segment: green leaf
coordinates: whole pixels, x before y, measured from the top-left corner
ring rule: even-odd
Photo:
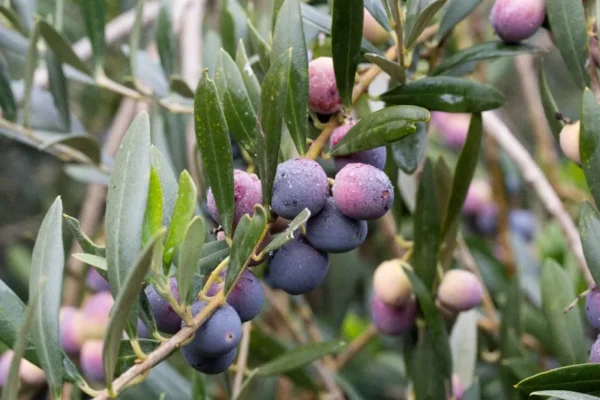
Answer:
[[[23,316],[16,340],[13,346],[13,353],[10,365],[6,378],[5,384],[3,388],[1,400],[17,400],[18,398],[20,382],[19,373],[20,365],[25,351],[28,344],[28,339],[31,332],[34,319],[36,315],[36,310],[39,306],[38,297],[36,294],[31,300]],[[43,293],[43,287],[44,283],[43,281],[39,288],[41,293]]]
[[[271,252],[275,251],[282,247],[294,239],[296,231],[310,218],[311,214],[309,210],[306,208],[296,216],[288,225],[285,231],[278,235],[274,237],[272,241],[262,250],[262,253],[267,254]]]
[[[446,381],[450,381],[452,374],[452,368],[453,362],[448,333],[446,329],[445,321],[436,306],[430,290],[417,274],[408,268],[404,268],[418,301],[419,306],[424,316],[432,338],[433,347],[436,357],[436,363],[439,363],[440,372]],[[419,264],[412,264],[416,266]]]
[[[420,13],[415,22],[410,33],[407,36],[405,43],[406,48],[412,48],[416,41],[419,36],[446,2],[448,0],[436,0],[427,5]]]
[[[152,167],[157,173],[160,180],[163,199],[162,224],[164,226],[170,226],[171,222],[171,218],[174,210],[177,199],[178,185],[175,175],[164,156],[156,147],[151,146],[151,161]]]
[[[369,61],[378,66],[381,70],[387,74],[393,79],[398,82],[403,83],[406,81],[406,72],[404,68],[397,63],[387,58],[377,54],[367,53],[363,56]]]
[[[508,288],[506,289],[507,299],[501,310],[503,315],[500,331],[500,349],[503,359],[511,357],[522,357],[522,346],[518,339],[512,340],[520,337],[522,331],[521,326],[521,309],[520,305],[523,301],[523,294],[521,291],[519,275],[514,275],[510,281]]]
[[[156,337],[157,334],[159,334],[154,314],[148,300],[146,293],[142,290],[139,295],[139,317],[142,322],[146,327],[151,337]],[[155,249],[155,253],[159,250]]]
[[[580,140],[579,147],[582,167],[588,186],[596,204],[600,205],[600,175],[596,172],[600,171],[600,107],[593,93],[587,88],[583,95],[581,114]]]
[[[33,86],[34,73],[38,62],[38,52],[37,45],[39,37],[40,25],[37,23],[30,37],[25,60],[24,71],[24,85],[23,112],[23,125],[28,129],[31,125],[31,98]]]
[[[479,381],[475,381],[465,392],[462,398],[462,400],[481,400],[480,387],[480,383]]]
[[[9,69],[8,65],[4,56],[0,56],[0,108],[2,112],[3,117],[10,121],[14,121],[16,117],[17,113],[17,107],[10,83],[11,79],[9,73]]]
[[[536,396],[551,397],[556,399],[565,400],[599,400],[600,398],[598,397],[580,393],[568,391],[549,390],[547,391],[542,391],[531,393],[531,396]]]
[[[272,189],[277,167],[282,134],[282,122],[287,95],[287,83],[290,75],[292,50],[290,49],[275,60],[265,77],[262,87],[260,120],[261,126],[257,138],[257,164],[261,179],[264,206],[269,207],[272,195]]]
[[[28,36],[27,30],[22,25],[20,21],[19,17],[15,11],[8,7],[0,6],[0,14],[9,21],[13,28],[22,34],[26,37]]]
[[[90,40],[93,54],[93,63],[96,69],[100,68],[104,65],[105,49],[105,35],[104,30],[106,23],[106,6],[104,1],[96,1],[80,0],[81,11],[83,16],[84,24],[86,28],[88,36]]]
[[[74,238],[85,252],[101,257],[106,257],[105,248],[97,245],[81,230],[80,224],[78,220],[65,214],[63,216],[68,227],[72,234]]]
[[[155,247],[157,243],[161,243],[166,232],[166,228],[162,228],[148,242],[128,271],[111,311],[111,315],[104,339],[103,354],[102,358],[104,371],[108,388],[112,388],[113,378],[116,370],[121,339],[124,329],[130,318],[130,314],[138,300],[144,278],[150,268]]]
[[[526,44],[508,44],[501,41],[490,41],[488,42],[480,43],[458,52],[447,58],[435,68],[431,71],[429,75],[442,75],[465,64],[477,61],[491,59],[496,59],[502,57],[514,57],[519,55],[537,53],[541,51],[541,48]]]
[[[515,387],[520,390],[528,394],[538,391],[545,390],[569,390],[587,393],[591,393],[600,391],[600,364],[586,363],[587,364],[572,365],[546,371],[530,377],[519,382]]]
[[[237,40],[240,38],[247,38],[250,22],[244,10],[237,0],[224,0],[221,9],[221,35],[224,49],[231,55],[234,55]]]
[[[546,0],[546,11],[555,43],[560,52],[562,57],[576,84],[581,89],[585,88],[589,79],[585,70],[586,52],[588,41],[584,8],[582,2],[566,2],[563,0]]]
[[[233,240],[229,264],[227,270],[224,288],[225,294],[229,294],[229,292],[234,286],[244,269],[251,260],[251,257],[258,248],[267,232],[268,215],[264,208],[257,204],[254,208],[254,213],[252,217],[247,214],[243,216],[236,230]]]
[[[415,398],[422,399],[442,399],[447,398],[446,393],[446,386],[448,383],[448,377],[443,373],[435,347],[436,343],[431,331],[428,329],[421,333],[421,337],[414,351],[413,360],[413,367],[415,372],[413,376]],[[428,373],[420,373],[425,370]]]
[[[452,29],[475,9],[484,0],[449,0],[449,3],[443,16],[436,37],[438,41],[441,41]]]
[[[260,34],[250,21],[248,24],[248,34],[250,47],[253,52],[259,54],[259,63],[263,71],[268,71],[270,67],[271,61],[271,46],[267,42]]]
[[[276,26],[274,32],[274,38],[271,55],[271,63],[275,62],[275,58],[280,56],[292,47],[291,69],[288,84],[284,118],[287,127],[298,152],[301,156],[305,154],[308,128],[308,101],[309,93],[308,70],[308,58],[299,0],[285,0],[278,13]]]
[[[473,309],[469,311],[460,313],[457,318],[450,335],[450,342],[453,365],[452,371],[460,378],[461,384],[465,387],[469,387],[472,383],[474,378],[478,352],[477,339],[477,311]]]
[[[468,135],[459,157],[454,174],[450,196],[442,229],[442,237],[446,236],[454,224],[458,223],[471,181],[475,173],[479,157],[481,147],[483,132],[482,119],[481,114],[474,114],[471,118]]]
[[[214,241],[203,244],[201,252],[202,256],[197,266],[192,289],[192,293],[198,293],[204,285],[204,278],[214,270],[224,259],[230,255],[230,249],[225,241]]]
[[[192,89],[188,85],[184,78],[180,76],[176,75],[170,75],[169,78],[169,86],[172,91],[178,94],[183,97],[190,99],[194,97],[194,93]]]
[[[144,219],[142,238],[142,244],[144,244],[162,227],[163,214],[163,195],[159,176],[154,167],[152,167],[151,170],[147,203]]]
[[[21,300],[4,281],[0,280],[0,342],[10,348],[14,348],[15,344],[19,337],[19,329],[22,324],[24,315],[26,308]],[[32,341],[30,340],[25,358],[37,365],[40,364]]]
[[[435,178],[433,168],[430,160],[427,160],[422,171],[421,179],[417,193],[417,198],[416,207],[414,215],[414,250],[412,258],[412,265],[414,265],[416,274],[422,280],[426,287],[432,288],[437,272],[437,264],[440,241],[439,235],[441,222]]]
[[[108,275],[107,274],[107,262],[105,258],[97,255],[85,253],[73,253],[72,257],[86,264],[93,266],[99,273],[103,278],[107,279]]]
[[[227,236],[231,237],[233,230],[234,198],[233,169],[233,161],[229,131],[214,82],[209,77],[205,69],[197,86],[194,103],[195,129],[198,147],[202,156],[203,165],[208,178],[208,182],[213,193],[221,224]]]
[[[275,30],[278,15],[281,8],[285,0],[274,0],[273,3],[273,9],[271,23],[271,31],[274,32]]]
[[[219,93],[219,97],[223,104],[223,109],[229,130],[237,142],[250,154],[255,154],[256,150],[256,140],[257,116],[243,81],[242,74],[233,60],[228,53],[221,49],[219,57],[219,67],[215,75],[215,82]]]
[[[66,132],[70,130],[71,124],[71,119],[68,94],[68,84],[64,74],[61,62],[51,50],[46,52],[46,62],[49,80],[49,87],[56,107],[59,113],[61,126],[62,130]]]
[[[72,134],[68,135],[62,135],[38,145],[38,149],[45,150],[59,144],[65,146],[69,147],[85,155],[91,162],[97,165],[101,164],[101,149],[100,144],[97,139],[92,136],[77,134]]]
[[[180,174],[178,195],[165,244],[165,251],[163,256],[163,260],[165,267],[168,271],[174,256],[176,250],[184,237],[187,226],[192,218],[197,204],[197,190],[192,178],[186,170]]]
[[[257,368],[255,373],[260,376],[270,376],[284,373],[295,369],[307,364],[328,354],[336,353],[342,350],[347,344],[343,341],[336,340],[327,342],[309,344],[298,347]]]
[[[62,352],[63,360],[62,364],[64,371],[64,380],[72,383],[78,386],[81,386],[86,383],[85,379],[77,369],[77,368],[66,353],[64,351]]]
[[[37,352],[49,386],[55,398],[61,398],[62,386],[62,359],[59,334],[59,312],[61,301],[62,283],[65,259],[62,236],[62,202],[59,196],[51,206],[42,223],[33,250],[29,286],[29,299],[38,297],[40,306],[35,308],[34,324],[32,330],[32,340]]]
[[[207,389],[206,384],[207,384],[205,375],[201,374],[193,374],[192,379],[192,389],[193,395],[192,400],[203,400],[207,399],[207,392],[206,394]]]
[[[416,129],[414,124],[418,122],[425,122],[429,120],[430,116],[429,112],[424,108],[411,106],[396,106],[388,107],[368,115],[362,119],[355,125],[349,131],[337,144],[331,152],[331,155],[336,156],[351,154],[361,151],[368,150],[395,142],[411,134],[415,133]]]
[[[123,286],[129,270],[133,265],[142,246],[142,234],[151,172],[150,157],[150,130],[148,113],[142,112],[133,122],[125,134],[115,158],[111,174],[107,197],[106,222],[106,229],[109,233],[106,238],[106,255],[108,270],[109,285],[114,298],[117,297]]]
[[[459,113],[460,112],[480,112],[497,108],[504,104],[504,96],[492,86],[464,79],[452,77],[429,77],[400,86],[396,87],[381,95],[381,100],[391,104],[409,104],[424,107],[431,110]]]
[[[551,130],[556,140],[558,141],[560,133],[563,127],[563,123],[556,118],[558,111],[558,107],[553,96],[544,71],[543,64],[540,68],[539,81],[541,95],[541,99],[545,115]]]
[[[251,102],[255,110],[260,110],[260,94],[261,90],[259,81],[253,71],[247,56],[243,41],[239,40],[236,55],[236,63],[240,72]]]
[[[156,41],[161,64],[167,76],[171,76],[175,71],[175,64],[177,59],[175,38],[173,32],[171,10],[171,3],[167,0],[161,0],[159,12],[156,23]]]
[[[54,53],[63,63],[67,64],[86,75],[91,76],[92,74],[90,70],[87,66],[72,49],[72,47],[66,39],[49,24],[43,20],[39,20],[37,24],[39,32],[49,47]]]
[[[583,326],[579,308],[575,308],[565,314],[564,309],[576,296],[570,279],[565,270],[560,267],[555,261],[549,259],[543,264],[540,284],[542,292],[542,309],[548,320],[550,327],[549,334],[554,345],[552,351],[563,365],[573,364],[587,361],[587,348],[585,343],[582,339],[584,335]]]
[[[346,106],[351,106],[352,102],[352,93],[355,81],[356,69],[360,60],[360,51],[363,27],[363,15],[364,9],[363,0],[337,0],[333,2],[331,36],[332,34],[332,52],[335,76],[338,90],[341,98]]]
[[[196,295],[192,290],[193,280],[197,267],[202,255],[202,250],[205,239],[205,225],[203,219],[196,215],[190,222],[186,228],[180,249],[178,261],[177,276],[178,290],[180,301],[190,305]]]
[[[398,141],[391,144],[392,151],[394,160],[399,168],[406,174],[413,174],[416,170],[418,166],[423,159],[425,155],[427,144],[427,130],[424,123],[416,123],[416,133],[407,136]]]
[[[583,249],[588,267],[597,285],[600,280],[600,249],[597,244],[600,243],[600,216],[591,204],[586,201],[584,201],[580,209],[579,228]]]
[[[129,59],[130,73],[134,80],[134,85],[137,86],[138,84],[137,78],[138,74],[137,64],[138,58],[138,49],[140,44],[140,40],[142,24],[143,9],[144,5],[144,0],[137,0],[135,8],[135,20],[130,32],[129,45]]]
[[[363,0],[364,6],[379,24],[386,30],[391,30],[389,23],[387,14],[382,2],[387,0]]]
[[[209,73],[209,76],[213,77],[216,70],[218,54],[222,46],[221,35],[220,37],[219,33],[212,29],[208,29],[204,35],[203,41],[202,52],[202,59],[204,68],[208,69]]]
[[[115,372],[118,376],[136,364],[137,356],[132,348],[129,340],[122,339],[119,344],[118,355],[117,363]],[[139,339],[138,341],[141,348],[144,353],[148,354],[155,350],[160,346],[160,342],[153,340],[143,339]]]

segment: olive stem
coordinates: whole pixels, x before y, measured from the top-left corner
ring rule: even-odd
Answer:
[[[345,351],[340,354],[337,358],[334,370],[339,371],[350,361],[373,339],[377,336],[378,332],[377,328],[373,325],[371,325],[358,336],[350,342]]]

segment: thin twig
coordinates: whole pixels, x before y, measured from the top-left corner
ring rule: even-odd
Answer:
[[[382,71],[377,65],[372,65],[360,78],[359,82],[354,86],[353,90],[352,99],[352,103],[355,104],[363,93],[367,91],[370,85],[373,81]],[[397,51],[397,46],[392,46],[386,51],[385,56],[387,59],[391,59],[395,58]]]
[[[531,185],[536,192],[540,201],[560,225],[581,271],[590,287],[595,286],[594,280],[587,266],[583,251],[579,233],[572,219],[564,207],[558,196],[540,169],[527,151],[511,132],[501,119],[494,112],[484,112],[483,117],[484,130],[505,150],[507,154],[515,163],[520,170],[526,182]]]
[[[313,141],[308,150],[305,157],[313,160],[320,156],[323,150],[327,144],[331,135],[335,129],[339,124],[338,117],[332,117],[330,121],[326,125],[317,138]]]
[[[234,379],[234,383],[232,393],[232,398],[237,398],[240,394],[242,386],[244,375],[246,371],[249,347],[250,342],[251,326],[251,322],[247,322],[243,324],[243,330],[239,353],[237,361],[236,366],[237,371]]]
[[[377,336],[378,332],[377,328],[373,325],[371,325],[351,342],[347,347],[344,352],[340,354],[337,358],[335,368],[336,372],[340,370],[360,352],[371,340]]]

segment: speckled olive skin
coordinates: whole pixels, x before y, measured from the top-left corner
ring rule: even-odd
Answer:
[[[77,355],[79,352],[84,340],[84,333],[82,329],[84,322],[81,311],[74,307],[61,307],[60,312],[60,322],[59,327],[61,347],[70,355]]]
[[[323,207],[327,198],[329,190],[327,175],[321,166],[314,160],[303,158],[297,158],[278,165],[276,175],[273,186],[273,193],[271,205],[273,211],[280,216],[288,219],[292,219],[298,215],[304,208],[308,208],[312,215],[318,213]]]
[[[387,157],[386,147],[382,146],[374,149],[360,152],[344,156],[340,156],[334,157],[334,162],[338,170],[351,163],[362,163],[371,165],[381,170],[384,169]],[[349,120],[342,125],[334,129],[329,141],[330,148],[335,147],[339,142],[350,130],[358,121],[353,120]]]
[[[210,357],[215,357],[230,352],[240,343],[242,332],[241,320],[234,309],[227,304],[220,308],[212,315],[208,319],[197,331],[194,337],[190,343],[182,348],[189,348],[185,351],[192,351],[199,355]],[[191,308],[192,315],[195,317],[206,306],[206,302],[198,301],[193,304]]]
[[[589,324],[596,329],[600,330],[600,292],[597,288],[587,293],[585,307],[586,313],[586,317]]]
[[[252,272],[245,270],[240,278],[230,293],[227,298],[227,303],[235,309],[242,322],[246,322],[251,320],[260,313],[264,300],[264,296],[263,289],[259,280]]]
[[[431,112],[431,118],[430,123],[435,130],[439,132],[445,144],[452,149],[458,150],[462,148],[467,138],[471,115],[466,113],[452,113],[437,111]]]
[[[374,220],[379,218],[386,214],[393,204],[394,196],[394,192],[392,184],[390,180],[384,172],[370,165],[355,163],[346,166],[336,174],[335,181],[332,188],[333,197],[341,212],[348,217],[358,220]]]
[[[97,382],[103,382],[105,379],[102,360],[103,344],[103,340],[89,340],[84,343],[81,350],[80,363],[83,374],[90,380]]]
[[[110,288],[108,283],[94,268],[90,268],[87,273],[86,280],[86,285],[94,292],[110,291]]]
[[[309,107],[312,111],[323,114],[332,114],[338,111],[342,103],[336,83],[333,65],[333,59],[330,57],[320,57],[313,60],[309,63]]]
[[[361,245],[367,237],[368,229],[366,221],[361,221],[350,218],[341,213],[333,197],[329,197],[323,210],[308,220],[306,226],[306,237],[311,244],[318,250],[330,253],[343,253],[354,249]]]
[[[496,0],[491,12],[490,17],[491,22],[496,32],[501,39],[508,43],[516,43],[531,37],[540,27],[544,21],[545,13],[545,0]]]
[[[257,176],[253,174],[249,174],[244,171],[236,169],[234,172],[234,191],[235,207],[233,223],[236,227],[243,215],[248,214],[252,216],[254,205],[262,203],[262,190],[261,183]],[[221,223],[212,190],[209,188],[207,195],[207,207],[212,218],[218,223]]]
[[[401,306],[407,304],[412,298],[412,287],[409,279],[403,269],[403,265],[398,258],[381,263],[377,268],[373,276],[373,289],[377,297],[387,304],[393,306]]]
[[[298,237],[279,249],[270,260],[269,265],[264,277],[266,283],[268,283],[271,287],[280,289],[292,295],[297,295],[310,292],[316,288],[322,281],[327,273],[329,265],[329,260],[328,255],[314,248],[308,241],[300,237]]]
[[[438,290],[437,297],[442,306],[448,310],[457,312],[470,310],[480,304],[483,297],[483,287],[481,282],[475,274],[465,270],[454,269],[446,272],[442,279]]]
[[[408,332],[414,326],[417,313],[416,303],[412,301],[405,305],[400,307],[388,305],[376,296],[374,297],[371,304],[371,315],[372,321],[379,331],[389,335],[400,335]]]
[[[160,296],[153,286],[150,285],[146,287],[145,292],[156,321],[157,327],[162,333],[175,334],[180,330],[182,321],[180,316],[175,311],[169,302]],[[179,301],[177,283],[176,278],[172,277],[169,281],[171,291],[175,299]]]
[[[212,357],[204,356],[195,352],[191,347],[186,346],[182,348],[182,354],[187,363],[193,368],[202,373],[212,375],[218,374],[227,370],[234,361],[237,354],[237,347],[225,354]]]

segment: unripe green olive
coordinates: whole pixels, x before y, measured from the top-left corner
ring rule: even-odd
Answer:
[[[578,121],[572,124],[566,124],[560,133],[560,146],[564,154],[570,159],[575,162],[579,164],[581,162],[580,157],[579,147],[580,129],[580,122]]]
[[[378,266],[374,274],[373,285],[375,294],[386,304],[396,306],[402,306],[408,303],[412,296],[412,288],[409,280],[402,267],[403,265],[408,266],[399,259],[395,259],[384,262]]]

